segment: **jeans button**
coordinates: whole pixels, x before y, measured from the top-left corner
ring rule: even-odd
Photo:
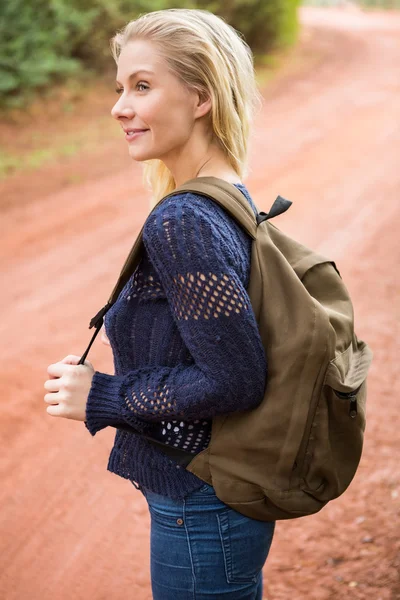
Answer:
[[[183,525],[184,522],[183,519],[179,518],[177,520],[177,524],[179,525]]]

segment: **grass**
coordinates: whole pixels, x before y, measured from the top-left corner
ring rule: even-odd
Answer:
[[[56,136],[54,140],[49,140],[47,136],[41,136],[36,133],[28,137],[27,144],[32,148],[28,150],[13,150],[4,145],[0,145],[0,179],[4,179],[21,170],[35,170],[58,161],[78,154],[82,152],[90,152],[103,140],[105,134],[108,139],[120,137],[120,133],[109,117],[97,117],[95,121],[88,123],[86,127]]]

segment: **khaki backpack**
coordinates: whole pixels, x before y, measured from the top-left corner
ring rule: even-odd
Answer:
[[[211,439],[208,447],[194,456],[185,451],[148,439],[204,481],[213,486],[219,499],[242,514],[263,521],[295,518],[316,513],[330,501],[343,493],[353,479],[361,457],[365,425],[366,379],[373,355],[369,346],[355,335],[352,302],[334,262],[314,252],[277,229],[269,220],[287,210],[292,203],[278,196],[269,213],[259,212],[256,218],[248,201],[241,192],[230,183],[215,177],[198,177],[188,181],[161,200],[153,210],[168,197],[187,191],[204,195],[218,203],[241,225],[252,239],[251,271],[248,292],[266,353],[268,365],[268,379],[262,402],[255,409],[218,416],[213,419]],[[103,321],[103,316],[115,301],[140,260],[142,248],[142,228],[126,261],[108,302],[90,322],[90,328],[96,325],[96,331],[80,363],[82,365]],[[128,426],[119,428],[137,432]],[[252,385],[249,380],[242,385]]]

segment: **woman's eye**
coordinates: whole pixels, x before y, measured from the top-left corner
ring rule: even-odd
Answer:
[[[149,85],[148,87],[147,85],[142,83],[138,83],[136,87],[138,88],[140,87],[144,89],[139,91],[144,91],[145,89],[149,89]],[[123,92],[123,88],[121,86],[120,88],[116,88],[115,90],[117,94],[121,94]]]

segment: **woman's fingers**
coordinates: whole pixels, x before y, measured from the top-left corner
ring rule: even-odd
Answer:
[[[56,396],[53,394],[46,394],[44,397],[44,402],[52,406],[57,406],[59,405],[59,401],[58,396]]]
[[[50,392],[55,392],[59,391],[59,386],[60,386],[58,377],[55,377],[50,380],[45,381],[44,386],[45,389]]]
[[[45,380],[44,387],[49,393],[44,395],[44,402],[50,405],[55,405],[59,403],[59,396],[55,393],[59,392],[60,386],[59,379],[60,378],[56,377],[46,381]]]

